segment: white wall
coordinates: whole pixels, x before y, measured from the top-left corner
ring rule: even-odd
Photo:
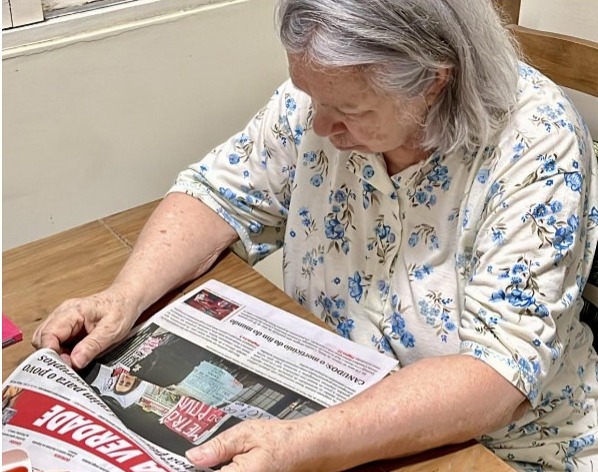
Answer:
[[[2,242],[4,250],[161,197],[171,185],[177,173],[241,127],[268,99],[276,87],[286,76],[286,60],[272,26],[274,0],[237,0],[166,15],[143,22],[134,21],[118,27],[82,33],[73,38],[63,37],[23,47],[3,50],[3,209]]]

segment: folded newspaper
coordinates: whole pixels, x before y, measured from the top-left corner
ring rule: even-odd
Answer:
[[[24,449],[29,453],[34,471],[114,471],[149,472],[197,470],[185,459],[184,452],[242,421],[258,418],[273,420],[298,418],[346,400],[377,382],[396,367],[397,361],[212,279],[165,307],[133,331],[130,336],[82,372],[73,371],[52,350],[40,350],[31,355],[3,384],[2,429],[3,450]]]

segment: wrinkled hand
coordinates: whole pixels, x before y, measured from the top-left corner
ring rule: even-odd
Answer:
[[[204,444],[187,451],[187,458],[197,467],[212,467],[226,463],[219,470],[223,472],[276,472],[307,471],[314,472],[319,469],[317,465],[317,452],[312,449],[315,436],[313,430],[307,423],[300,420],[246,420],[223,432]]]
[[[37,348],[49,348],[58,352],[66,363],[76,368],[83,368],[94,358],[113,344],[124,338],[132,327],[137,316],[135,308],[129,300],[115,289],[110,288],[102,292],[88,297],[67,300],[58,307],[42,322],[33,335],[32,344]],[[70,352],[67,345],[76,341]]]

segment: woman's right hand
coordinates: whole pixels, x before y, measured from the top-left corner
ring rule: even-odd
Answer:
[[[83,298],[69,299],[56,308],[41,324],[36,330],[32,339],[32,344],[37,348],[50,348],[57,352],[67,364],[75,368],[82,368],[101,353],[117,342],[121,340],[128,334],[139,314],[136,305],[131,302],[129,298],[113,286],[102,292]]]

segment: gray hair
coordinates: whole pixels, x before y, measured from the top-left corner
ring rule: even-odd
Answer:
[[[300,56],[311,63],[326,67],[360,67],[365,73],[369,84],[377,90],[410,100],[421,97],[435,80],[439,69],[450,69],[450,79],[426,115],[422,147],[446,153],[460,147],[472,151],[489,145],[515,106],[516,88],[518,78],[517,49],[489,0],[278,0],[276,17],[280,39],[288,53]]]

